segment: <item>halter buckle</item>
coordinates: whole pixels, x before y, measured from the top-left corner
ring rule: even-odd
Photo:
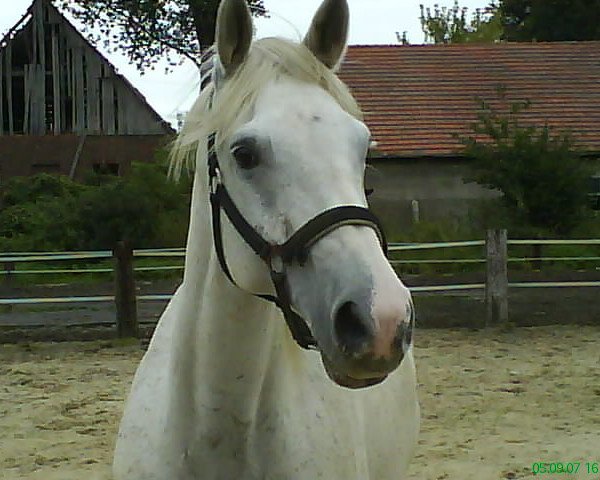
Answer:
[[[285,268],[283,257],[278,253],[273,252],[269,258],[269,267],[272,273],[279,274],[284,274]]]
[[[217,192],[219,186],[222,185],[222,179],[221,175],[220,170],[217,166],[214,170],[214,174],[211,176],[210,183],[210,190],[211,194],[215,195]]]

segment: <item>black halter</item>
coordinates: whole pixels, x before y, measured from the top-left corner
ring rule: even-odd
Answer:
[[[368,209],[350,205],[331,208],[317,215],[302,226],[284,244],[273,244],[266,241],[242,215],[231,198],[222,182],[221,174],[215,149],[215,135],[211,134],[208,140],[208,170],[214,244],[221,268],[230,281],[237,286],[227,265],[222,239],[220,213],[222,208],[231,223],[243,239],[250,247],[268,266],[276,295],[252,294],[273,303],[280,308],[292,335],[298,345],[305,349],[315,348],[317,344],[305,320],[292,309],[290,296],[286,278],[286,266],[296,262],[303,264],[307,257],[309,248],[320,239],[339,227],[346,225],[368,226],[376,231],[385,254],[387,255],[387,244],[382,227],[377,217]]]

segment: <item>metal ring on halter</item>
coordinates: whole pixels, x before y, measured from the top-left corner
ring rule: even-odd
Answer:
[[[215,174],[210,178],[210,191],[213,195],[217,193],[217,189],[222,185],[222,179],[219,167],[214,170]]]

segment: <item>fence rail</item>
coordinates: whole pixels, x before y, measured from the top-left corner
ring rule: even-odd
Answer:
[[[415,286],[410,289],[415,293],[486,290],[486,302],[495,302],[499,297],[502,305],[506,300],[504,290],[511,288],[559,288],[600,287],[600,281],[558,282],[515,282],[509,283],[506,277],[506,264],[528,262],[555,262],[578,261],[593,262],[600,261],[600,256],[591,255],[581,256],[568,256],[520,257],[503,254],[509,246],[559,245],[600,246],[600,239],[532,240],[500,238],[500,243],[494,246],[489,237],[485,240],[405,244],[395,243],[389,245],[392,265],[451,264],[486,264],[487,278],[485,283],[435,285]],[[185,248],[164,248],[162,249],[150,249],[130,250],[125,264],[119,262],[113,251],[56,252],[13,252],[0,254],[0,263],[5,266],[0,272],[6,278],[16,275],[89,274],[108,274],[120,269],[129,269],[133,272],[172,271],[184,269],[183,264],[171,265],[133,266],[133,258],[184,258]],[[18,305],[113,302],[125,301],[119,293],[120,285],[117,281],[115,295],[59,297],[0,298],[0,305]],[[480,258],[432,258],[418,259],[396,258],[404,252],[427,251],[438,249],[473,248],[483,247]],[[33,268],[17,269],[16,265],[60,262],[105,261],[110,259],[114,262],[113,267],[105,266],[81,268]],[[172,295],[139,295],[126,300],[130,302],[138,301],[168,301]],[[490,273],[491,266],[496,261],[500,273]],[[493,284],[501,285],[500,294],[493,293]],[[502,321],[502,319],[490,320],[495,314],[488,312],[488,322]],[[126,294],[130,297],[134,294]]]

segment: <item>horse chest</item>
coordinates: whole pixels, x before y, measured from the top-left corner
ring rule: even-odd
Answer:
[[[115,477],[130,480],[228,480],[233,478],[243,480],[312,480],[321,478],[331,480],[375,480],[397,479],[411,453],[406,447],[414,445],[417,427],[416,397],[405,394],[414,391],[414,373],[412,365],[402,366],[373,396],[367,392],[353,393],[330,384],[321,371],[317,356],[312,363],[296,365],[282,358],[274,362],[258,398],[247,397],[243,403],[254,405],[243,413],[237,408],[223,404],[222,398],[210,393],[199,403],[188,401],[195,396],[186,393],[181,395],[182,401],[173,403],[166,400],[171,375],[165,371],[166,360],[149,354],[143,363],[142,372],[151,372],[134,389],[130,405],[136,405],[122,431],[122,444],[127,446],[118,460],[123,475]],[[142,419],[153,418],[152,423]]]
[[[264,405],[260,407],[254,421],[243,421],[224,412],[204,421],[190,454],[187,458],[189,471],[194,473],[189,478],[215,479],[226,478],[238,478],[243,480],[274,479],[291,480],[334,479],[364,480],[370,478],[364,432],[360,422],[351,422],[347,418],[356,418],[355,404],[338,404],[335,412],[323,404],[321,399],[306,399],[302,405],[290,404],[285,408]]]

